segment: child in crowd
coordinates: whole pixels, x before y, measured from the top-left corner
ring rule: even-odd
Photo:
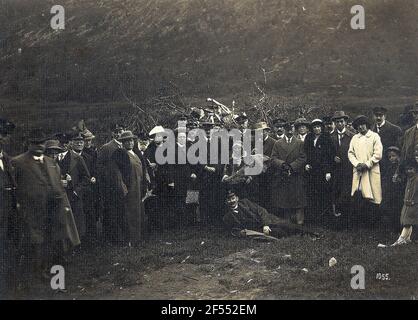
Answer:
[[[400,156],[401,152],[399,148],[395,146],[390,146],[386,152],[386,157],[388,161],[384,172],[382,172],[382,194],[383,194],[381,207],[383,218],[383,223],[387,230],[392,231],[399,230],[399,217],[398,215],[402,208],[403,204],[403,196],[405,188],[405,180],[404,176],[398,174],[400,162]]]
[[[396,242],[391,245],[395,246],[407,244],[411,242],[411,238],[413,225],[418,225],[418,183],[417,172],[418,164],[415,159],[411,160],[407,160],[402,164],[401,169],[407,176],[407,182],[405,190],[404,200],[404,204],[401,213],[401,217],[400,221],[403,228],[401,234]]]

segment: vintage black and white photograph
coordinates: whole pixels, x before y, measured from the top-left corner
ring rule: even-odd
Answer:
[[[418,0],[13,0],[0,0],[0,300],[165,300],[154,316],[176,316],[257,315],[261,310],[256,300],[416,300],[418,291]],[[183,306],[176,301],[208,301],[204,308]]]

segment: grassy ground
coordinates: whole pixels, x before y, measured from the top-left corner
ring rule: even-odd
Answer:
[[[139,248],[98,246],[93,248],[86,248],[73,255],[65,267],[67,292],[53,293],[51,289],[43,289],[37,292],[34,298],[69,299],[415,299],[418,295],[418,277],[416,272],[418,265],[418,243],[396,248],[377,248],[378,243],[392,243],[396,235],[381,231],[361,229],[361,230],[337,232],[323,229],[324,238],[315,241],[309,237],[294,236],[272,243],[235,238],[223,229],[190,227],[188,228],[155,233]],[[350,285],[351,277],[350,270],[353,265],[362,265],[366,271],[365,290],[353,290]],[[377,273],[389,274],[389,280],[376,280]],[[336,257],[337,265],[329,268],[328,262],[331,257]]]

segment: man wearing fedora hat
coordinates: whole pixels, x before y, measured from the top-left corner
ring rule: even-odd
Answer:
[[[79,237],[69,202],[61,180],[61,170],[54,160],[44,155],[45,151],[45,142],[50,138],[40,129],[35,129],[28,136],[29,146],[28,151],[12,159],[17,188],[16,193],[20,232],[22,236],[19,252],[25,257],[23,265],[23,284],[33,284],[36,279],[41,279],[42,275],[49,278],[49,272],[52,265],[61,264],[60,253],[70,245],[74,246],[80,244]]]
[[[103,208],[100,219],[102,220],[103,232],[104,239],[107,241],[111,241],[111,220],[112,212],[116,210],[115,206],[116,200],[113,190],[114,186],[114,181],[111,174],[112,156],[117,149],[122,148],[122,143],[118,140],[124,129],[123,125],[116,124],[111,127],[112,133],[112,140],[100,147],[97,152],[96,171],[97,185],[99,197],[99,205]]]
[[[16,222],[12,220],[16,217],[15,210],[16,208],[14,191],[16,186],[12,171],[11,163],[11,159],[3,149],[6,144],[8,144],[10,135],[16,126],[9,121],[0,117],[0,300],[11,298],[11,295],[15,285],[13,278],[15,267],[15,250],[13,240],[15,236],[15,230],[11,229],[16,227]]]
[[[410,111],[414,119],[415,123],[415,125],[407,130],[406,131],[402,139],[401,146],[401,161],[411,158],[414,156],[414,149],[415,147],[418,143],[418,100],[417,100],[414,106]]]
[[[351,163],[348,158],[348,152],[351,140],[354,135],[354,133],[347,128],[347,123],[349,116],[343,111],[335,111],[332,119],[335,124],[335,128],[334,132],[331,136],[336,152],[334,163],[333,195],[336,208],[335,214],[338,216],[342,213],[349,213],[351,209],[351,185],[353,172]]]
[[[112,166],[112,173],[115,181],[113,191],[117,200],[117,210],[113,212],[111,217],[112,233],[112,242],[119,244],[127,244],[137,246],[143,237],[144,225],[144,208],[142,200],[146,190],[145,179],[145,172],[141,159],[133,150],[137,137],[129,130],[122,133],[119,139],[122,142],[123,148],[116,150],[112,156],[113,163]]]
[[[305,118],[302,117],[295,120],[294,125],[294,127],[296,131],[296,138],[304,142],[305,139],[309,131],[309,125],[310,125],[309,121]]]
[[[66,192],[72,208],[80,238],[83,240],[86,234],[86,216],[84,210],[83,199],[90,188],[91,178],[88,168],[84,160],[78,152],[81,152],[84,146],[84,138],[80,132],[73,132],[70,138],[69,148],[58,155],[57,162],[61,170],[62,179],[67,182],[65,185]]]

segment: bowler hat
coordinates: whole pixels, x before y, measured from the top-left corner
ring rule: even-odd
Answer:
[[[330,116],[324,116],[322,119],[323,123],[326,124],[332,124],[333,122],[332,117]]]
[[[59,140],[47,140],[45,143],[45,148],[48,150],[52,149],[60,151],[64,151],[64,150],[61,146]]]
[[[118,139],[120,141],[122,141],[132,139],[137,139],[137,136],[132,133],[133,132],[128,130],[123,132],[122,133]]]
[[[277,126],[282,126],[287,122],[286,120],[281,118],[276,118],[278,119],[274,119],[272,122],[274,126],[279,127]]]
[[[384,107],[380,106],[375,106],[377,107],[374,107],[372,111],[373,111],[373,114],[386,114],[388,110]]]
[[[308,126],[309,126],[310,123],[309,122],[306,118],[299,118],[295,120],[294,125],[296,129],[301,126],[303,125]]]
[[[263,121],[264,122],[259,122],[254,124],[253,127],[254,130],[263,130],[270,129],[270,128],[267,123]]]
[[[75,141],[84,141],[84,137],[82,133],[80,132],[73,132],[70,137],[70,140]]]
[[[338,119],[343,119],[348,120],[349,118],[349,116],[344,113],[346,112],[342,111],[335,111],[333,117],[332,115],[332,120],[334,121]]]
[[[47,135],[46,134],[42,129],[38,128],[35,129],[32,129],[29,133],[27,139],[30,143],[43,143],[46,141],[51,137]]]
[[[15,125],[11,122],[6,119],[0,118],[0,134],[9,134],[15,129]]]
[[[353,128],[357,130],[359,125],[366,124],[370,129],[370,122],[368,118],[364,115],[358,115],[354,120],[352,124]]]

